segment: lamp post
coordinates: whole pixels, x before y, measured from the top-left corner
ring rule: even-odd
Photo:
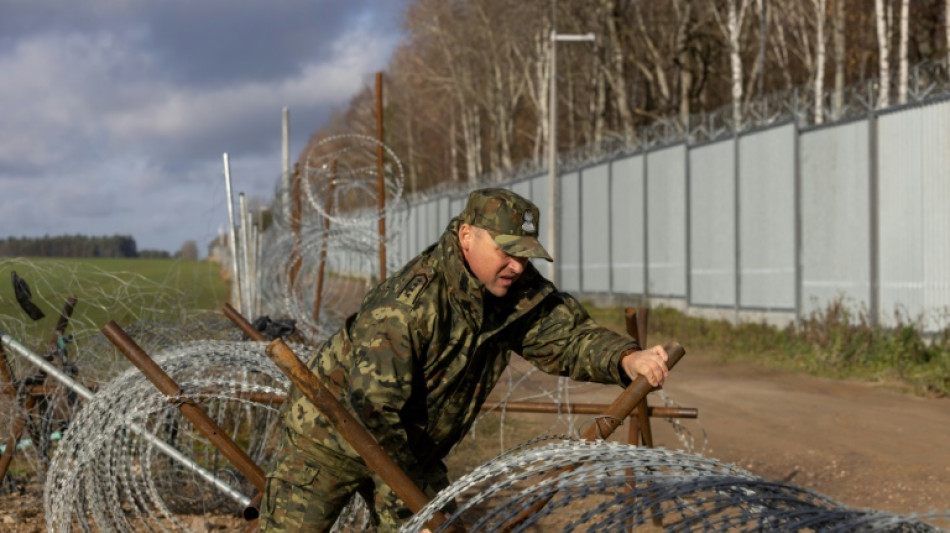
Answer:
[[[559,34],[553,29],[551,35],[549,106],[549,124],[548,163],[549,175],[548,186],[549,212],[547,216],[549,241],[547,248],[552,258],[556,259],[558,246],[557,225],[558,216],[557,171],[557,107],[556,84],[557,76],[556,45],[558,41],[579,42],[591,42],[595,40],[594,33],[578,34]],[[558,281],[557,276],[557,269],[554,263],[550,263],[550,280],[556,285]]]

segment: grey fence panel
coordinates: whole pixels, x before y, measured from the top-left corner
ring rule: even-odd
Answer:
[[[950,305],[950,261],[948,247],[950,240],[950,216],[948,212],[950,197],[947,174],[950,163],[947,147],[948,137],[946,132],[950,125],[949,102],[881,116],[879,120],[879,195],[880,215],[879,226],[880,310],[882,322],[891,325],[895,323],[895,311],[910,319],[921,319],[926,330],[932,331],[946,327]]]
[[[582,224],[581,228],[582,290],[586,292],[608,292],[610,288],[610,252],[609,248],[611,231],[609,206],[610,202],[609,164],[602,164],[582,170],[580,179]]]
[[[653,296],[670,297],[686,297],[686,261],[687,257],[686,242],[686,145],[676,145],[647,154],[647,207],[648,223],[647,243],[648,293]]]
[[[925,112],[923,107],[904,112],[884,115],[878,119],[878,146],[879,226],[879,277],[880,311],[882,324],[894,325],[894,311],[916,318],[923,312],[924,275],[922,262],[924,221],[921,208],[924,197],[920,152],[922,131],[919,125]]]
[[[410,253],[409,239],[410,237],[409,213],[412,207],[407,206],[404,208],[400,208],[400,214],[399,218],[402,222],[401,224],[399,236],[395,243],[400,264],[403,265],[409,261],[413,257]]]
[[[450,199],[450,212],[452,217],[459,215],[464,209],[467,202],[467,194],[465,195],[455,196]]]
[[[580,265],[580,201],[579,172],[572,172],[559,176],[559,195],[558,200],[560,208],[558,216],[558,247],[556,252],[555,263],[559,273],[558,285],[561,290],[570,291],[579,291],[581,278]]]
[[[929,332],[945,328],[950,314],[950,207],[950,149],[950,103],[945,101],[921,107],[892,110],[872,120],[831,125],[802,132],[790,123],[747,133],[738,138],[689,148],[680,143],[597,164],[582,171],[568,170],[558,178],[559,196],[557,263],[534,262],[547,277],[559,267],[559,287],[564,290],[680,298],[689,297],[687,305],[806,313],[824,307],[835,298],[844,297],[849,306],[876,307],[884,325],[894,325],[895,310],[912,319],[921,319]],[[393,241],[407,260],[420,252],[440,235],[450,217],[462,211],[469,191],[461,189],[450,196],[418,202],[407,207],[403,235]],[[547,173],[516,178],[504,185],[535,202],[541,210],[540,241],[549,248],[549,178]]]
[[[407,224],[406,232],[408,236],[407,241],[407,246],[406,255],[409,257],[413,257],[418,253],[419,249],[418,215],[420,208],[420,204],[415,204],[410,206],[407,218],[406,216]]]
[[[418,234],[417,248],[415,252],[417,254],[428,246],[429,242],[429,235],[428,231],[429,223],[429,216],[428,201],[420,203],[417,215],[417,236]]]
[[[691,148],[689,154],[690,238],[690,303],[695,305],[735,307],[736,303],[736,230],[735,183],[736,179],[735,140],[730,140]]]
[[[442,233],[445,230],[452,218],[458,214],[458,213],[451,211],[451,199],[447,196],[440,197],[438,202],[439,220],[437,228],[439,237]]]
[[[800,155],[802,249],[801,253],[802,315],[823,309],[836,299],[841,299],[851,309],[871,310],[870,154],[869,139],[870,129],[867,121],[859,121],[832,128],[824,128],[800,134]]]
[[[434,199],[426,202],[425,231],[425,241],[423,244],[423,249],[436,241],[441,233],[438,206],[438,200]]]
[[[923,237],[923,258],[925,287],[924,305],[927,310],[925,326],[928,331],[936,331],[946,328],[950,322],[950,149],[950,101],[928,107],[922,121],[923,139],[921,147],[923,185],[924,191],[922,211],[927,222],[924,226]]]
[[[645,241],[646,229],[644,225],[645,202],[644,191],[644,154],[617,160],[611,163],[611,195],[610,199],[611,247],[612,263],[611,268],[612,288],[613,292],[627,294],[643,294],[645,290],[644,284],[645,274]]]
[[[797,132],[794,125],[785,125],[739,138],[739,291],[741,307],[771,310],[794,310],[796,305],[795,246],[795,145]]]
[[[552,212],[550,208],[549,197],[548,193],[549,187],[549,177],[546,175],[538,175],[527,180],[530,184],[531,196],[529,199],[538,206],[540,214],[539,241],[547,250],[551,250],[548,225]],[[560,267],[560,261],[559,257],[555,257],[555,262],[551,263],[542,259],[532,261],[541,274],[550,279],[553,278],[554,269]],[[559,250],[556,254],[560,255]]]
[[[527,199],[531,200],[531,184],[530,180],[520,180],[513,183],[511,187],[511,190]]]

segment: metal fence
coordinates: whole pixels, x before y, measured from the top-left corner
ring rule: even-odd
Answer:
[[[557,275],[560,289],[585,295],[609,295],[671,302],[688,310],[713,310],[770,314],[791,321],[841,300],[850,308],[885,326],[917,319],[927,332],[947,328],[950,302],[950,100],[932,96],[929,101],[877,111],[832,124],[816,125],[791,119],[701,143],[682,141],[664,145],[656,143],[635,153],[620,153],[561,172],[556,180],[559,191],[557,262],[539,264],[542,273]],[[408,201],[400,235],[392,242],[392,251],[405,261],[435,241],[454,215],[461,211],[468,189]],[[493,185],[509,188],[537,203],[543,215],[550,212],[547,174],[537,172]],[[549,240],[542,222],[541,242]]]

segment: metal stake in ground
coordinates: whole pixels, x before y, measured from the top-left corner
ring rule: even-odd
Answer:
[[[239,447],[227,435],[194,401],[181,397],[181,387],[157,365],[152,358],[133,341],[113,320],[102,330],[105,335],[143,374],[164,395],[175,398],[182,415],[194,424],[195,428],[211,442],[259,491],[263,491],[266,483],[262,469]]]

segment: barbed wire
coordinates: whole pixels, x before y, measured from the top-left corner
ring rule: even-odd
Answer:
[[[137,370],[132,367],[101,388],[75,417],[55,453],[45,484],[46,521],[49,531],[70,531],[74,523],[86,530],[93,526],[101,531],[139,531],[150,528],[171,531],[191,531],[181,519],[181,513],[210,512],[234,514],[234,501],[201,478],[188,466],[175,461],[155,446],[157,440],[171,445],[213,475],[224,480],[250,499],[255,489],[230,465],[216,448],[182,416],[177,407],[181,401],[195,401],[258,465],[267,466],[276,451],[279,426],[279,403],[259,398],[283,398],[290,384],[282,373],[264,356],[264,343],[245,341],[198,341],[169,347],[153,357],[157,364],[181,386],[181,397],[165,397]],[[309,359],[309,351],[303,346],[293,347],[300,357]]]
[[[537,446],[532,443],[499,456],[451,484],[401,528],[401,532],[418,532],[435,512],[456,501],[457,507],[437,531],[445,531],[452,525],[464,525],[467,531],[498,531],[514,524],[517,517],[534,505],[544,506],[529,515],[512,531],[536,530],[553,531],[618,531],[652,523],[668,531],[794,531],[809,530],[832,531],[940,531],[923,519],[950,519],[950,512],[903,516],[880,511],[851,509],[823,495],[791,484],[765,481],[738,467],[680,451],[637,447],[614,442],[558,440]]]

